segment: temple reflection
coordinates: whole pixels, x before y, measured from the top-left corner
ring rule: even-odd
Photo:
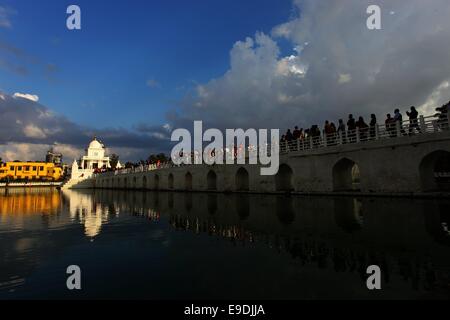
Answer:
[[[62,194],[67,199],[69,211],[71,219],[83,225],[85,231],[85,235],[90,238],[94,238],[100,234],[103,225],[107,223],[111,215],[119,215],[120,209],[113,205],[105,205],[100,202],[96,201],[91,193],[68,190],[64,190]]]

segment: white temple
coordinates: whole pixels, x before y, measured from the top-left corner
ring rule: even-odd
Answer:
[[[94,170],[100,168],[106,169],[111,167],[110,164],[110,158],[105,156],[105,149],[104,145],[99,142],[95,137],[94,139],[89,145],[88,149],[86,149],[86,155],[82,157],[81,162],[81,169],[85,169]]]
[[[107,169],[111,168],[110,159],[108,156],[105,156],[105,146],[95,138],[91,142],[86,150],[86,154],[81,158],[79,164],[75,159],[72,165],[71,178],[65,185],[63,188],[69,188],[91,177],[96,169]],[[120,163],[118,163],[117,168],[121,167]]]

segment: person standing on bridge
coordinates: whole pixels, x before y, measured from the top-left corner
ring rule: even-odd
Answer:
[[[350,142],[354,142],[356,134],[356,123],[355,119],[354,119],[352,114],[350,114],[348,119],[347,124],[348,135]]]
[[[346,127],[344,123],[343,119],[339,119],[338,122],[338,126],[337,131],[338,135],[342,137],[342,143],[345,144],[346,142]]]
[[[359,117],[359,119],[356,124],[356,125],[359,130],[360,137],[360,141],[366,141],[367,139],[369,126],[366,124],[363,117]]]
[[[386,117],[385,124],[386,130],[390,137],[394,137],[395,135],[395,121],[391,116],[391,114],[387,114],[387,119]]]
[[[298,126],[295,126],[294,133],[293,131],[293,136],[295,140],[300,139],[301,131],[302,130],[299,130]]]
[[[399,109],[395,109],[394,114],[394,121],[396,126],[400,126],[400,133],[403,135],[405,135],[405,130],[403,128],[403,119],[402,114],[401,114]]]
[[[374,114],[371,115],[370,128],[370,137],[373,141],[376,137],[376,130],[377,122],[376,115]]]
[[[414,130],[417,130],[419,134],[420,132],[421,134],[421,130],[418,123],[418,112],[414,106],[411,106],[410,111],[411,112],[406,112],[408,116],[410,121],[409,128],[409,135],[412,135],[414,132]]]

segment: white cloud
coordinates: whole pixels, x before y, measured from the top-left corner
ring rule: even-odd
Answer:
[[[379,4],[383,11],[382,30],[374,32],[366,28],[366,10],[371,0],[347,0],[335,1],[295,0],[294,4],[301,14],[272,29],[271,36],[257,32],[255,37],[236,42],[230,53],[230,68],[220,77],[198,85],[194,96],[184,98],[177,116],[172,117],[175,126],[186,126],[194,120],[203,120],[206,126],[222,128],[247,127],[286,128],[295,125],[309,126],[313,124],[322,124],[324,120],[336,120],[350,113],[367,117],[372,113],[377,114],[381,122],[384,115],[397,107],[406,110],[412,105],[419,106],[432,103],[436,107],[449,100],[447,89],[438,89],[450,80],[450,60],[447,55],[450,50],[450,6],[447,0],[419,0],[401,1],[379,0]],[[293,54],[281,56],[278,42],[281,37],[288,41],[294,50]],[[434,107],[426,106],[419,110],[429,113]],[[437,89],[440,94],[433,94]]]
[[[12,26],[11,19],[10,21],[10,16],[15,13],[15,11],[9,8],[4,6],[0,6],[0,27],[5,28],[11,28]]]
[[[12,96],[15,98],[21,98],[30,100],[34,102],[38,102],[39,101],[39,97],[36,95],[28,94],[16,93]]]
[[[48,149],[48,146],[42,145],[22,143],[13,143],[15,144],[0,145],[0,154],[2,154],[2,161],[13,161],[17,160],[24,161],[41,161],[45,160],[45,153]]]
[[[5,145],[0,145],[0,152],[3,161],[13,161],[17,160],[26,161],[44,161],[46,154],[50,147],[48,144],[40,144],[18,143],[9,143]],[[69,163],[74,159],[78,159],[83,153],[83,149],[63,144],[62,145],[58,144],[54,146],[54,151],[58,152],[63,154],[64,162]]]
[[[344,84],[350,82],[352,80],[352,76],[349,74],[339,74],[339,75],[338,83],[340,84]]]
[[[28,124],[30,125],[25,126],[23,130],[24,135],[29,138],[41,139],[45,139],[47,136],[44,131],[44,130],[40,128],[33,124]]]

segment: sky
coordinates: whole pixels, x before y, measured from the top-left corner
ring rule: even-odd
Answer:
[[[291,128],[296,125],[303,127],[344,118],[350,113],[367,118],[374,112],[382,122],[385,114],[397,107],[404,111],[414,104],[422,113],[431,114],[434,108],[450,100],[450,19],[450,3],[446,0],[343,0],[337,1],[315,0],[208,0],[160,1],[88,0],[64,1],[0,0],[0,157],[5,160],[42,160],[49,145],[55,144],[68,163],[81,156],[93,136],[98,136],[112,152],[119,154],[123,161],[145,159],[149,154],[169,150],[170,129],[191,128],[194,120],[204,120],[205,127],[228,128]],[[366,26],[366,9],[372,3],[382,8],[382,30],[368,30]],[[81,9],[81,30],[67,30],[66,25],[66,7],[76,3]]]

